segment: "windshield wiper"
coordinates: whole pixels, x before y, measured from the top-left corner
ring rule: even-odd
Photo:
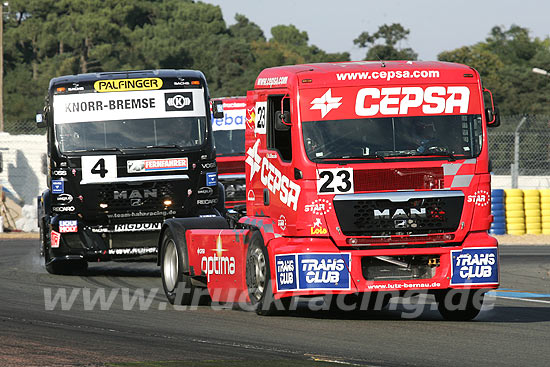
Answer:
[[[353,156],[332,157],[318,157],[313,161],[326,160],[337,160],[341,161],[346,160],[357,160],[359,161],[363,159],[378,159],[383,162],[387,161],[386,160],[384,156],[376,154],[371,154],[373,155]]]
[[[123,153],[121,154],[125,154],[127,153],[123,150],[119,148],[115,147],[112,147],[108,148],[99,148],[85,149],[75,150],[71,152],[98,152],[115,151]]]
[[[449,158],[449,161],[456,161],[456,159],[455,155],[450,152],[446,151],[443,151],[439,152],[427,152],[415,154],[414,156],[445,156]]]
[[[176,144],[166,144],[164,145],[149,145],[144,148],[161,148],[159,149],[168,148],[173,148],[182,150],[185,148],[181,146]]]

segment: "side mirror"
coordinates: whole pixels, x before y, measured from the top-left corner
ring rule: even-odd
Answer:
[[[212,111],[213,117],[217,119],[220,118],[224,118],[223,103],[221,100],[216,100],[212,102]]]
[[[281,112],[276,110],[275,123],[274,129],[277,131],[286,131],[290,130],[291,125],[290,120],[290,112],[288,111]]]
[[[494,104],[493,97],[491,91],[487,89],[483,89],[483,92],[488,94],[490,99],[491,107],[486,107],[485,112],[486,122],[488,127],[496,127],[500,126],[500,117],[497,109]]]
[[[41,128],[46,127],[46,124],[44,116],[42,113],[37,113],[35,118],[36,124],[37,127]]]

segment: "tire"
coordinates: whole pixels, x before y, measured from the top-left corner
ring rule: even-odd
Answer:
[[[255,230],[250,238],[246,260],[246,281],[249,298],[251,303],[255,308],[257,315],[268,316],[273,315],[281,311],[287,311],[291,301],[291,297],[274,300],[271,278],[271,272],[268,252],[260,232]]]
[[[191,305],[196,288],[191,282],[191,277],[187,275],[189,265],[188,260],[187,246],[185,241],[185,237],[181,238],[177,238],[169,227],[167,228],[163,235],[161,253],[161,275],[164,292],[169,302],[173,305]]]
[[[444,319],[450,321],[469,321],[475,318],[479,313],[483,303],[485,290],[461,290],[449,289],[435,293],[435,296],[439,312]]]

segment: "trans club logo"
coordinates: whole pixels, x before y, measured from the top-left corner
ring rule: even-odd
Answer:
[[[193,98],[191,92],[178,92],[176,93],[165,93],[165,111],[193,111]]]
[[[498,257],[497,248],[465,248],[458,251],[451,251],[451,259],[452,263],[451,272],[451,284],[493,284],[498,283]]]
[[[351,282],[349,270],[351,266],[349,253],[305,253],[303,254],[294,254],[276,255],[275,260],[277,283],[277,287],[279,291],[289,290],[328,289],[351,289]]]

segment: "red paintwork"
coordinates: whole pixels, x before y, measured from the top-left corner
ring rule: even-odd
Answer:
[[[351,254],[351,290],[309,290],[278,292],[276,284],[272,287],[277,297],[292,295],[361,292],[387,290],[407,290],[408,285],[417,283],[428,284],[414,289],[438,289],[464,287],[450,285],[450,251],[470,247],[497,248],[497,241],[487,234],[492,219],[490,212],[490,178],[488,167],[487,134],[481,83],[478,72],[464,65],[436,62],[414,62],[388,61],[383,64],[379,62],[358,62],[287,66],[271,68],[261,72],[252,91],[247,92],[246,156],[247,216],[240,220],[260,229],[269,252],[272,278],[276,276],[275,255],[310,253]],[[461,191],[464,195],[464,205],[458,228],[455,232],[447,233],[451,239],[442,241],[455,244],[428,248],[397,248],[390,243],[419,244],[419,239],[405,236],[394,236],[385,243],[378,238],[373,238],[376,250],[365,246],[358,250],[348,244],[349,237],[341,233],[333,204],[334,195],[317,195],[317,169],[342,168],[337,164],[315,164],[307,158],[302,137],[302,121],[311,121],[359,118],[361,114],[369,113],[377,117],[401,116],[406,112],[415,116],[441,114],[478,114],[482,116],[483,142],[481,153],[476,159],[436,160],[396,162],[390,158],[383,162],[346,164],[345,168],[354,169],[355,193],[381,192],[408,189],[415,191],[442,189]],[[366,256],[394,256],[398,255],[440,255],[440,264],[434,278],[406,281],[366,282],[361,272],[361,257]],[[289,95],[291,101],[292,131],[292,162],[284,162],[277,151],[268,149],[265,132],[257,128],[259,110],[264,106],[268,95]],[[218,236],[235,260],[238,274],[227,276],[217,275],[210,277],[209,288],[238,289],[239,296],[246,293],[245,269],[247,244],[242,235],[237,243],[234,231],[193,230],[190,260],[197,267],[202,258],[191,254],[199,245],[211,252]],[[312,101],[323,96],[329,89],[331,98],[342,97],[337,108],[330,109],[323,117],[320,108],[312,108]],[[427,75],[428,71],[436,71],[438,76],[422,78],[399,78],[394,75],[414,74]],[[376,72],[379,78],[342,80],[342,75],[368,75]],[[423,181],[415,172],[428,172],[433,179],[429,182]],[[498,288],[498,282],[484,285],[467,285],[472,288]],[[269,191],[270,203],[264,206],[263,198],[265,188]],[[324,210],[313,210],[312,204],[319,203],[320,199]],[[218,299],[225,300],[232,297],[222,292]],[[295,169],[301,170],[302,179],[295,177]],[[361,93],[368,96],[358,102],[356,96]],[[359,237],[366,244],[369,240],[369,236]],[[376,98],[376,91],[381,91],[382,98]],[[465,184],[458,183],[465,177],[469,177]],[[440,243],[442,235],[433,236]],[[398,171],[410,177],[407,181]],[[386,77],[380,78],[382,72],[386,72]]]

